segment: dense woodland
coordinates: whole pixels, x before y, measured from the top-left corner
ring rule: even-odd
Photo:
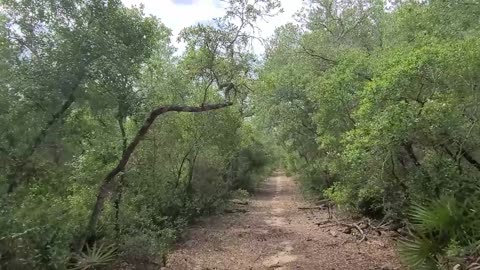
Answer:
[[[227,0],[225,17],[184,29],[177,38],[186,48],[177,49],[170,30],[157,18],[146,16],[140,8],[126,7],[118,0],[1,0],[0,14],[0,269],[95,269],[122,260],[143,262],[165,260],[172,245],[195,218],[220,212],[232,196],[246,196],[275,168],[283,168],[298,178],[308,198],[332,200],[342,212],[376,219],[405,228],[408,233],[397,247],[405,264],[413,269],[450,269],[455,265],[461,269],[477,269],[480,250],[480,88],[480,2],[476,0],[410,0],[386,2],[381,0],[308,0],[296,16],[297,23],[279,27],[272,38],[261,40],[256,23],[282,11],[279,2],[272,0]],[[266,47],[262,56],[254,49],[260,42]]]

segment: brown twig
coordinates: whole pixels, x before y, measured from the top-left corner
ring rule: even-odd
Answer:
[[[361,227],[357,225],[359,224],[352,223],[354,224],[341,223],[337,223],[340,225],[350,228],[354,228],[360,233],[362,237],[358,242],[359,243],[360,243],[366,239],[366,235],[364,231],[360,228]]]
[[[325,208],[326,207],[318,206],[309,206],[307,207],[298,207],[299,210],[321,210]]]

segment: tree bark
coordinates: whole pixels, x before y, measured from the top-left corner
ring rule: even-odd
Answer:
[[[415,166],[418,167],[420,167],[420,163],[413,150],[413,147],[411,142],[408,142],[403,144],[404,148],[406,151],[411,160],[413,161]]]
[[[75,243],[74,248],[75,252],[80,253],[85,244],[87,237],[96,231],[96,226],[101,215],[105,201],[108,196],[110,183],[113,182],[115,177],[124,169],[133,153],[138,145],[142,140],[158,116],[165,113],[174,111],[177,112],[188,112],[193,113],[204,112],[224,108],[233,105],[232,101],[224,103],[205,105],[196,107],[175,105],[163,106],[151,111],[148,117],[133,139],[130,143],[115,167],[106,175],[101,184],[96,199],[96,201],[91,212],[88,223],[84,232]]]
[[[396,172],[395,163],[395,159],[393,153],[390,155],[392,167],[391,169],[392,175],[395,179],[398,185],[402,190],[402,192],[408,199],[408,189],[407,185],[403,182],[397,174]]]
[[[478,170],[480,171],[480,164],[469,152],[464,149],[460,149],[457,154],[452,153],[449,148],[445,144],[441,144],[441,145],[447,153],[453,160],[457,160],[458,159],[457,156],[463,157],[464,159]]]
[[[441,146],[445,151],[450,158],[456,163],[457,168],[459,172],[459,173],[463,173],[463,171],[461,163],[461,159],[456,156],[453,152],[451,152],[447,145],[443,144],[441,144]]]
[[[187,201],[191,199],[193,194],[193,192],[192,181],[194,177],[195,167],[196,161],[199,153],[197,150],[195,153],[194,151],[193,157],[192,159],[188,159],[190,167],[189,166],[188,179],[185,188],[185,193],[182,204],[184,209],[186,206]]]
[[[466,160],[478,170],[480,171],[480,163],[476,160],[475,159],[470,153],[465,150],[461,150],[460,155],[466,159],[464,160]]]
[[[115,214],[115,231],[117,239],[118,240],[120,239],[121,231],[119,218],[120,220],[120,205],[122,200],[123,194],[123,188],[125,180],[125,170],[122,170],[121,173],[119,183],[117,189],[117,195],[114,202]],[[128,145],[124,124],[125,118],[121,116],[120,116],[118,120],[118,122],[122,137],[122,155],[124,154],[126,150]]]
[[[416,167],[420,169],[422,168],[421,164],[418,159],[413,149],[413,143],[410,141],[407,142],[402,144],[405,150],[410,158],[413,162],[415,166]],[[430,180],[431,178],[429,174],[426,170],[422,170],[425,177]]]
[[[178,188],[185,163],[187,160],[189,156],[194,149],[196,145],[197,140],[195,140],[191,146],[185,154],[182,159],[180,166],[177,171],[175,186],[175,190],[176,189]]]

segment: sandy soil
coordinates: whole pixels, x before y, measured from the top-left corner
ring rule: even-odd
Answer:
[[[328,270],[361,269],[380,269],[384,270],[401,269],[391,241],[388,237],[380,236],[369,236],[368,241],[358,242],[354,235],[341,232],[344,228],[337,226],[322,228],[315,224],[327,220],[327,211],[319,210],[299,210],[298,207],[308,205],[302,199],[292,178],[287,177],[281,173],[277,173],[266,181],[262,187],[245,207],[248,213],[237,213],[211,217],[200,221],[190,229],[186,240],[178,245],[174,251],[168,257],[166,269],[176,270],[189,269],[209,270],[232,269],[322,269]]]

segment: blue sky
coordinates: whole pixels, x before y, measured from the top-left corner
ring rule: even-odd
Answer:
[[[184,28],[195,24],[199,22],[204,22],[216,17],[224,16],[225,11],[220,0],[122,0],[125,5],[128,6],[144,4],[145,12],[161,19],[163,23],[173,30],[174,37]],[[281,0],[285,12],[273,18],[268,18],[268,22],[260,22],[259,26],[262,31],[260,35],[265,38],[273,34],[275,28],[288,22],[293,22],[292,15],[302,7],[302,0]],[[256,50],[260,50],[258,45]]]

